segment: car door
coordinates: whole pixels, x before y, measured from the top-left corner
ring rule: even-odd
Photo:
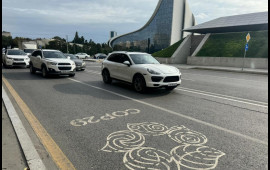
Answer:
[[[31,63],[32,61],[33,67],[37,68],[37,57],[38,51],[34,51],[31,55],[30,59]]]
[[[117,79],[119,78],[117,71],[118,59],[118,55],[120,54],[111,54],[113,55],[109,55],[111,56],[107,59],[106,66],[108,69],[110,73],[110,76],[114,78],[118,78]]]
[[[132,65],[129,66],[125,64],[123,64],[123,62],[128,61],[131,63],[130,59],[129,58],[126,54],[120,54],[119,59],[120,60],[117,66],[117,73],[119,77],[119,79],[120,79],[127,82],[132,82],[132,75],[133,77],[132,70]]]
[[[40,69],[41,69],[42,61],[43,60],[39,58],[36,56],[40,56],[42,59],[42,54],[40,50],[37,50],[39,51],[35,51],[32,55],[32,59],[33,57],[32,62],[34,67]]]

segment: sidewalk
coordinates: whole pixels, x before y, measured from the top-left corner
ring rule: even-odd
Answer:
[[[10,120],[9,118],[5,107],[3,101],[2,102],[2,170],[4,169],[11,170],[22,170],[28,166],[26,162],[25,158],[18,140]]]

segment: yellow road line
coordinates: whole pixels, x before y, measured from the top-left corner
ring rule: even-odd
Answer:
[[[14,98],[26,118],[30,124],[37,135],[49,154],[50,154],[52,158],[58,167],[59,169],[68,170],[75,170],[75,168],[68,158],[66,156],[52,138],[34,115],[26,104],[20,97],[14,89],[6,79],[2,76],[2,79],[4,83],[9,90],[11,94]]]

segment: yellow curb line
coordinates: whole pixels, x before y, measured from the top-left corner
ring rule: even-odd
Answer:
[[[44,146],[58,167],[59,169],[68,170],[75,170],[75,168],[68,158],[66,156],[52,138],[34,115],[26,104],[20,97],[7,80],[2,76],[2,79],[4,83],[17,103],[26,118],[30,124]]]

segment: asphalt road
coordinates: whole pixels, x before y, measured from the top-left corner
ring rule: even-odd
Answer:
[[[27,69],[2,69],[2,74],[9,82],[32,111],[37,118],[75,167],[80,170],[95,169],[101,170],[110,169],[147,168],[168,169],[201,169],[211,168],[220,169],[268,169],[268,76],[264,75],[190,69],[181,70],[183,77],[182,85],[170,93],[162,89],[150,90],[145,94],[137,94],[129,85],[115,81],[110,85],[103,84],[100,72],[100,63],[88,63],[85,71],[77,72],[75,78],[61,77],[53,77],[45,79],[38,73],[32,76]]]

